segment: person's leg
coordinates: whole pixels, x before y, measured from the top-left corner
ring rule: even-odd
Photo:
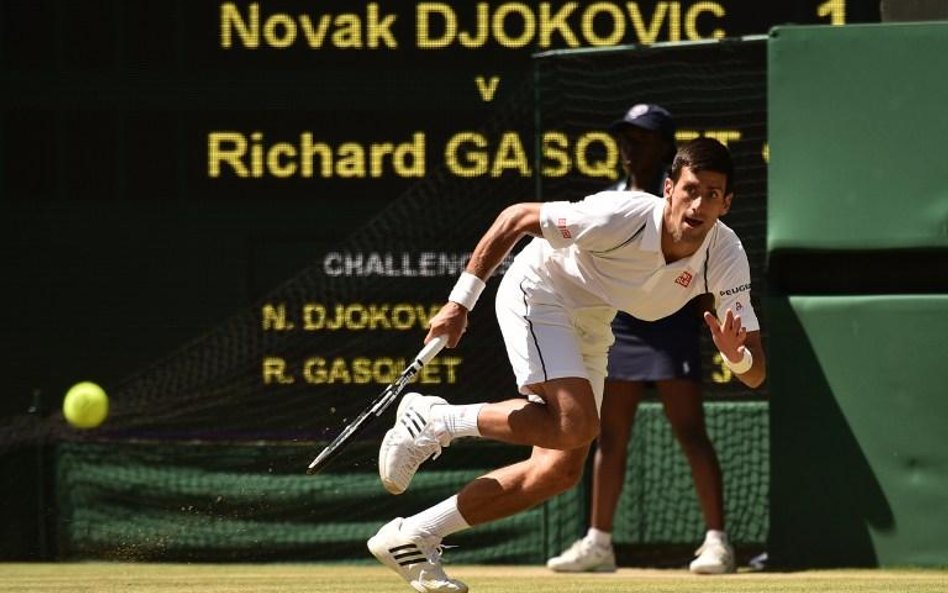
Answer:
[[[584,464],[589,448],[589,444],[566,451],[535,447],[529,459],[490,472],[468,483],[458,494],[458,508],[463,517],[472,526],[504,518],[533,507],[542,502],[575,486],[581,477]]]
[[[534,444],[533,454],[528,460],[493,471],[465,486],[458,494],[458,508],[469,524],[474,525],[506,517],[529,508],[575,485],[580,478],[590,443],[598,435],[599,424],[595,398],[591,385],[587,380],[578,378],[561,378],[532,386],[532,390],[544,400],[544,404],[516,400],[484,405],[478,414],[478,429],[482,437],[515,444]]]
[[[611,533],[613,529],[613,520],[623,485],[626,471],[628,442],[637,409],[645,393],[644,384],[640,382],[618,381],[606,380],[600,422],[601,427],[594,459],[591,500],[590,525],[603,532]]]
[[[437,550],[443,537],[471,526],[506,517],[529,508],[575,485],[581,474],[590,443],[598,432],[597,406],[592,387],[586,379],[565,378],[531,386],[533,391],[544,400],[545,404],[516,400],[479,406],[476,425],[480,436],[515,443],[529,443],[532,439],[554,447],[535,446],[530,459],[491,472],[467,484],[457,495],[406,519],[397,518],[384,526],[368,542],[369,549],[381,562],[394,570],[418,591],[463,593],[467,587],[447,577],[442,570]],[[392,458],[405,459],[413,458],[412,451],[418,448],[417,440],[431,440],[437,433],[431,427],[439,422],[442,427],[452,423],[443,421],[431,422],[430,418],[466,412],[465,407],[435,403],[424,411],[429,416],[416,428],[418,437],[403,440],[392,448],[408,453],[398,453]],[[411,411],[406,409],[401,415],[409,415]]]
[[[644,383],[606,380],[601,410],[600,433],[593,468],[590,519],[590,527],[585,537],[575,542],[560,554],[547,560],[546,566],[555,572],[608,572],[617,569],[612,542],[613,518],[623,486],[627,459],[627,444],[637,408],[645,392]]]
[[[685,379],[676,379],[657,383],[666,415],[689,463],[702,512],[707,528],[705,539],[697,553],[698,557],[690,564],[690,571],[705,574],[715,574],[735,571],[734,553],[724,530],[725,524],[722,474],[715,450],[707,434],[700,383]]]
[[[685,379],[674,379],[658,382],[657,386],[663,405],[665,413],[670,422],[673,432],[683,451],[690,466],[699,502],[707,528],[713,530],[724,530],[725,525],[722,476],[716,452],[707,434],[701,387],[700,383]]]
[[[544,403],[515,399],[502,402],[485,404],[481,407],[477,421],[480,437],[514,444],[529,445],[547,449],[570,450],[587,445],[599,434],[599,421],[596,401],[589,381],[583,378],[567,377],[532,385],[531,389]],[[450,413],[450,405],[444,412]]]
[[[579,448],[591,442],[598,435],[599,425],[596,398],[589,380],[576,377],[566,377],[532,385],[531,389],[544,403],[520,399],[473,405],[450,405],[442,398],[414,393],[406,394],[398,409],[395,426],[386,433],[380,448],[379,465],[380,479],[390,493],[399,494],[406,490],[419,466],[428,459],[440,455],[441,448],[449,445],[452,439],[461,436],[477,436],[514,444],[528,445],[550,449],[567,450]],[[451,431],[459,425],[463,427],[460,433]]]
[[[566,451],[534,447],[529,459],[490,472],[466,484],[458,494],[405,520],[403,529],[414,530],[441,538],[472,526],[506,517],[528,509],[543,501],[572,487],[579,481],[589,446],[585,445],[576,449]]]
[[[444,537],[472,526],[505,517],[527,509],[574,486],[580,478],[589,447],[588,443],[580,448],[565,451],[535,447],[529,460],[492,471],[468,483],[458,494],[411,517],[397,518],[383,526],[368,542],[368,548],[377,559],[400,575],[416,590],[427,593],[464,593],[468,590],[464,583],[448,578],[441,565],[439,547]]]
[[[592,386],[585,378],[567,377],[531,385],[530,389],[543,403],[518,399],[482,404],[477,407],[477,436],[514,444],[534,445],[534,455],[527,461],[497,470],[470,484],[458,494],[459,505],[467,521],[472,525],[507,516],[527,508],[568,488],[578,480],[590,444],[599,432],[598,410]],[[410,394],[414,403],[407,410],[399,409],[399,416],[405,416],[407,421],[396,420],[396,428],[389,431],[393,454],[385,456],[390,463],[382,464],[383,481],[389,475],[388,467],[404,462],[413,466],[412,475],[420,463],[412,453],[439,441],[446,445],[455,435],[449,433],[447,427],[455,424],[453,416],[468,413],[472,407],[450,405],[439,398]],[[411,425],[413,434],[401,427]],[[403,479],[404,471],[396,477]]]

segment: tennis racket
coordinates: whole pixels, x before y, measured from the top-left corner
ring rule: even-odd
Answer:
[[[350,443],[372,419],[379,416],[395,401],[407,384],[411,382],[424,365],[428,363],[444,348],[447,338],[442,335],[434,338],[419,352],[412,363],[404,369],[398,378],[390,384],[348,425],[326,446],[310,464],[306,472],[309,476],[318,473]]]

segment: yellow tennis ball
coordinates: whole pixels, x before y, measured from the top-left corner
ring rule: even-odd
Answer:
[[[67,392],[63,401],[63,413],[67,421],[74,427],[85,429],[98,427],[108,416],[109,403],[108,396],[100,386],[92,382],[80,382],[71,387]]]

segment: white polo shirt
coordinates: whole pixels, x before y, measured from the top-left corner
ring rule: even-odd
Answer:
[[[695,296],[708,292],[713,293],[718,314],[721,318],[728,308],[741,316],[744,327],[749,331],[759,330],[759,323],[750,301],[751,286],[748,260],[738,236],[719,219],[707,235],[701,247],[691,257],[667,264],[661,251],[661,235],[665,200],[644,192],[603,191],[578,202],[548,202],[541,205],[540,220],[543,238],[535,238],[518,254],[512,267],[532,280],[548,287],[567,307],[576,308],[609,306],[647,321],[657,320],[676,312]]]

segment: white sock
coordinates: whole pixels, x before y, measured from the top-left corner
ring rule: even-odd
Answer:
[[[421,532],[422,534],[442,538],[471,527],[458,510],[457,495],[455,495],[417,514],[407,518],[402,522],[401,530],[408,532]]]
[[[611,533],[609,532],[603,531],[593,527],[590,527],[585,538],[589,541],[598,546],[605,547],[611,546]]]
[[[728,543],[728,539],[725,531],[721,530],[708,530],[706,533],[705,542],[708,543],[713,543],[711,542],[726,544]]]
[[[481,436],[477,423],[478,415],[484,404],[479,402],[478,404],[460,405],[436,405],[431,408],[433,416],[440,417],[452,439],[463,437],[479,437]]]

